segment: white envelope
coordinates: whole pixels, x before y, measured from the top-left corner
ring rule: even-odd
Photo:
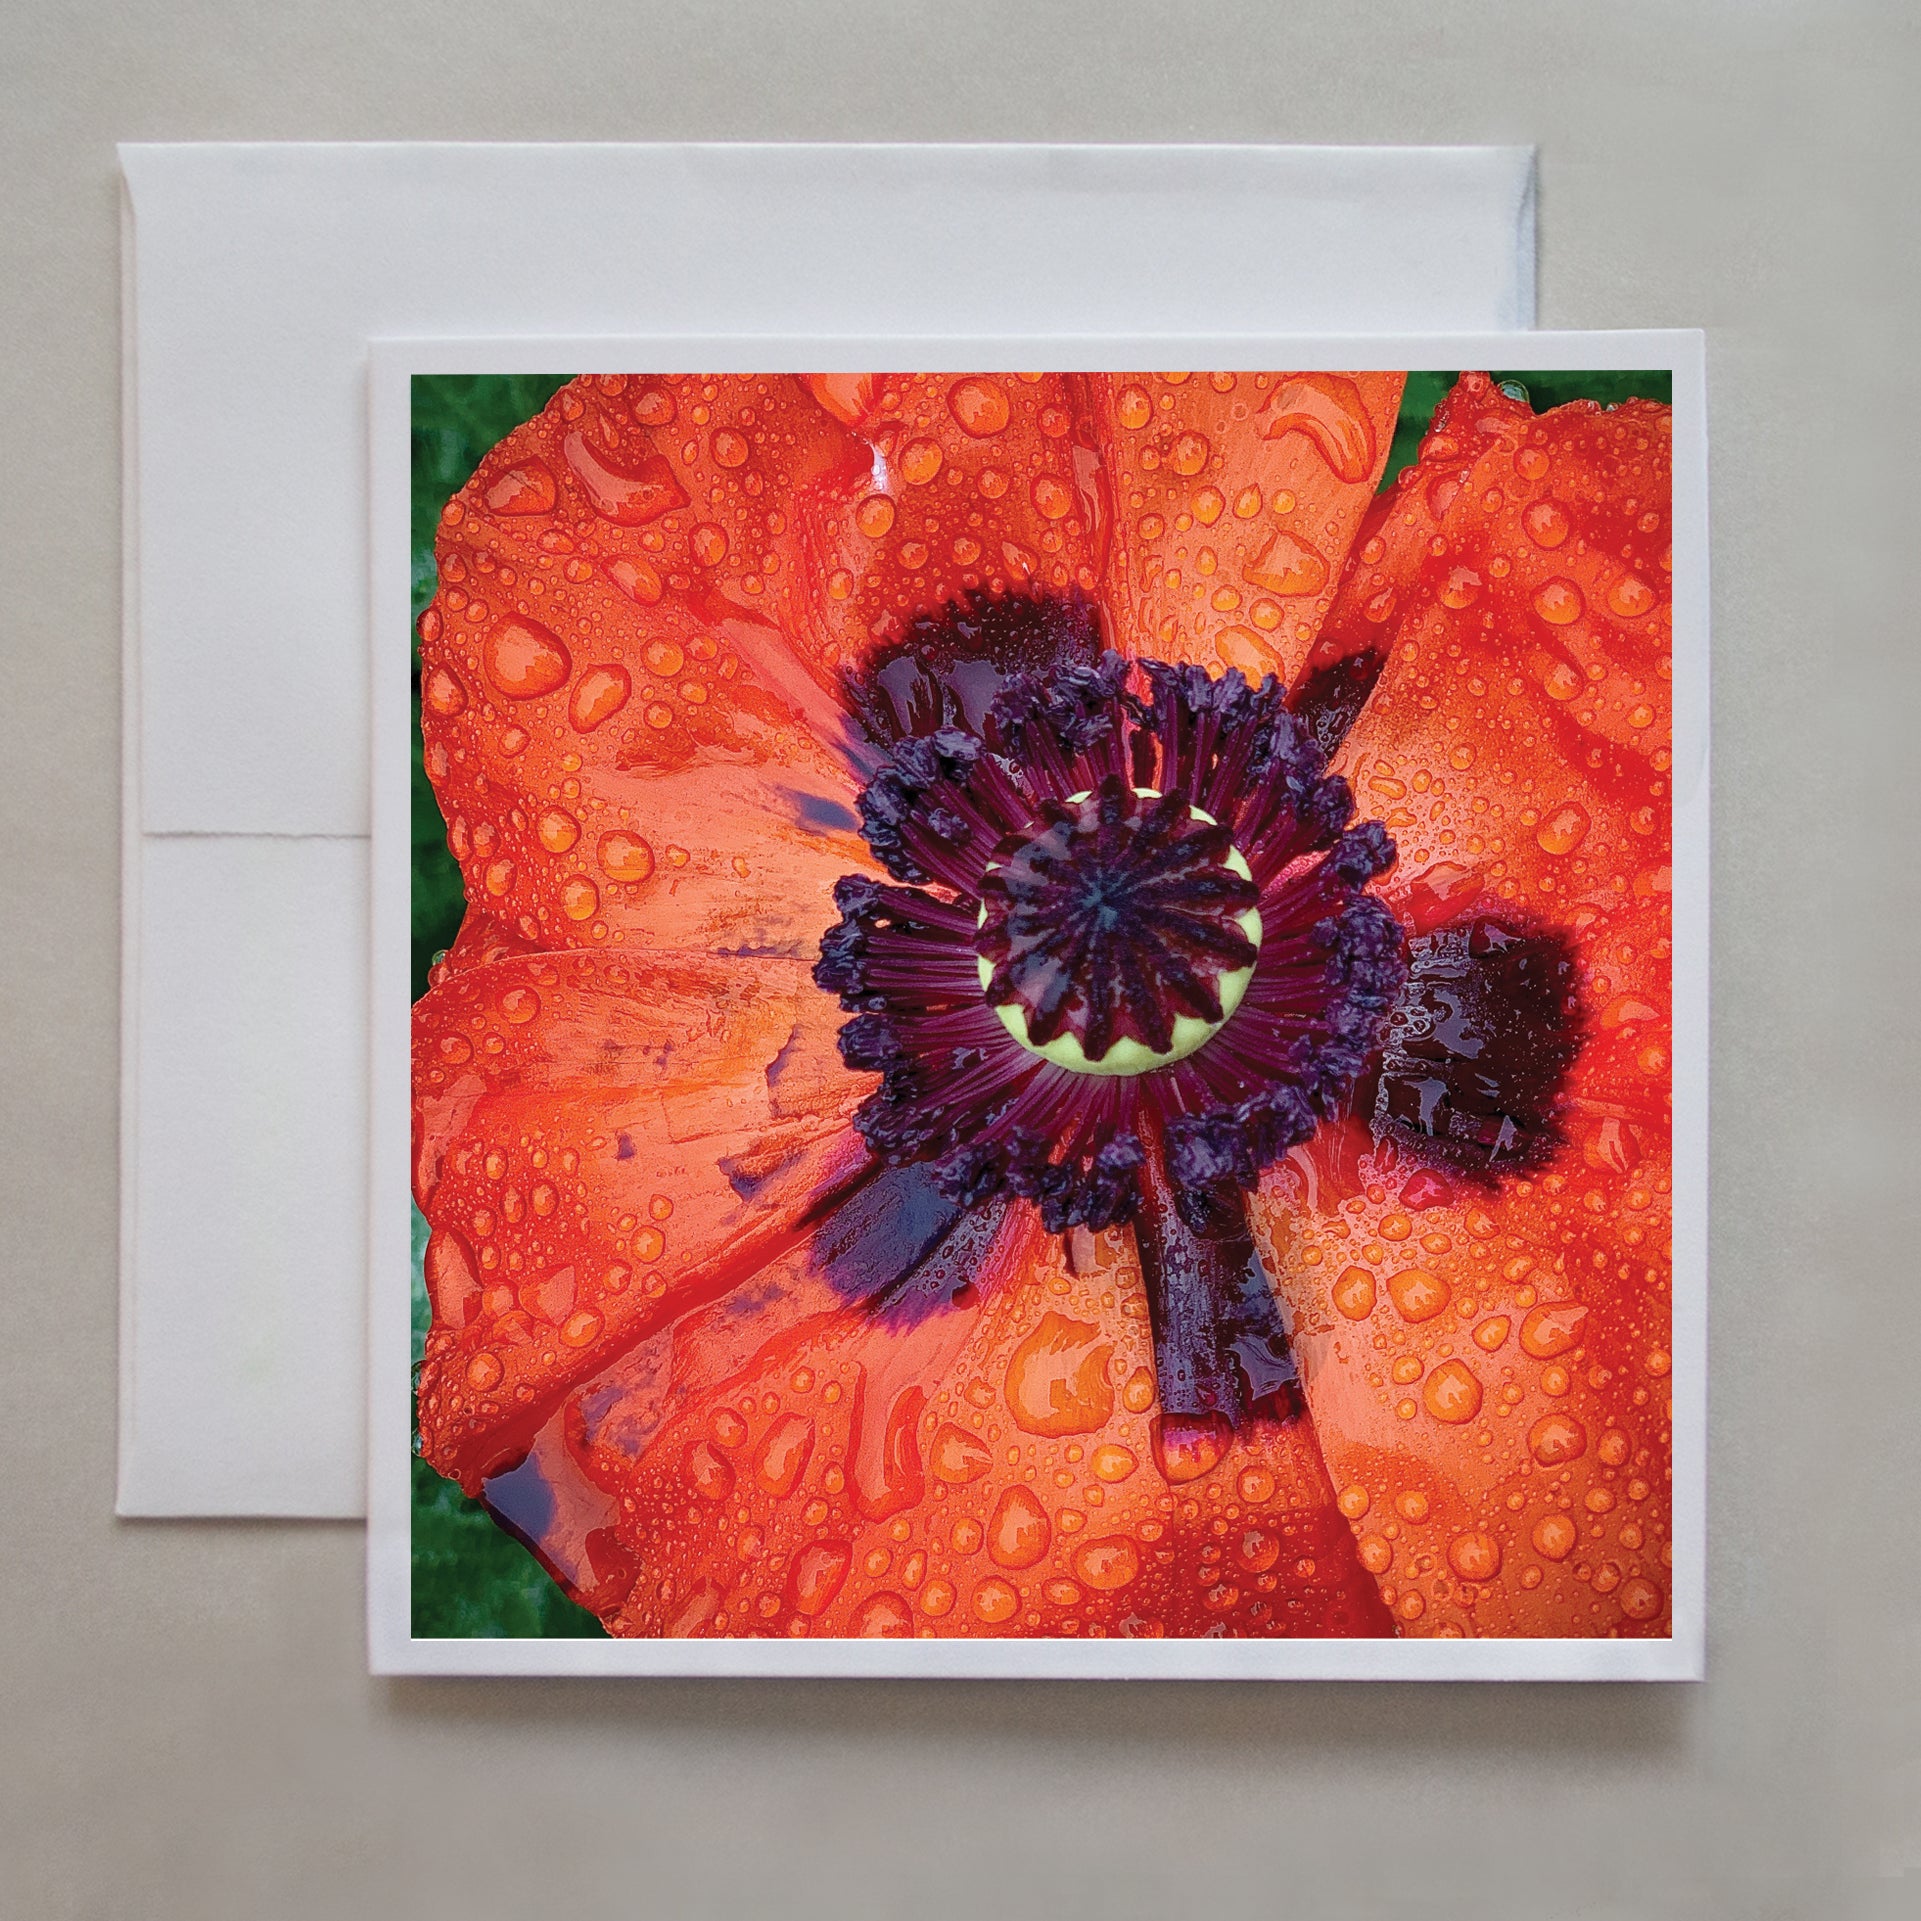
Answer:
[[[1503,331],[1533,324],[1533,166],[1529,149],[761,146],[123,146],[126,511],[120,1514],[353,1517],[364,1512],[368,751],[366,343],[371,336],[1173,334]]]

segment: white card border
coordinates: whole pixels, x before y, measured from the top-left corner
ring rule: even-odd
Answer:
[[[737,336],[374,341],[370,345],[373,869],[367,1618],[370,1667],[376,1674],[1221,1679],[1534,1680],[1699,1680],[1704,1664],[1709,953],[1709,617],[1704,337],[1694,330],[1457,335],[903,338]],[[1673,1170],[1673,1634],[1666,1640],[1575,1639],[1206,1641],[1198,1640],[664,1640],[414,1639],[411,1633],[410,1526],[411,1391],[409,657],[376,641],[411,629],[410,380],[414,374],[580,370],[752,372],[914,366],[933,371],[1013,370],[1036,365],[1097,371],[1142,366],[1404,368],[1668,368],[1673,374],[1674,739]]]

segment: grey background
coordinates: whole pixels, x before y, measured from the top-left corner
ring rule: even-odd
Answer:
[[[0,1914],[23,1917],[620,1914],[1543,1916],[1898,1916],[1921,1908],[1921,1550],[1917,1550],[1913,939],[1921,930],[1915,847],[1917,308],[1920,32],[1902,5],[1243,2],[920,0],[591,7],[568,0],[355,0],[264,8],[234,0],[0,0],[0,1497]],[[1710,1681],[1675,1688],[372,1683],[363,1671],[360,1529],[331,1525],[118,1524],[112,1519],[119,716],[116,138],[463,138],[779,137],[1540,141],[1543,326],[1706,325],[1714,481],[1716,778]]]

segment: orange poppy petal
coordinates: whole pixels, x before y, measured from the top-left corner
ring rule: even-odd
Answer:
[[[1088,377],[1113,501],[1114,530],[1104,588],[1112,627],[1127,650],[1219,668],[1236,667],[1256,681],[1270,671],[1292,681],[1333,600],[1351,544],[1388,457],[1404,378],[1401,373],[1118,374]]]
[[[1336,1208],[1310,1210],[1287,1174],[1271,1175],[1253,1212],[1271,1271],[1281,1275],[1293,1308],[1295,1348],[1329,1471],[1368,1565],[1405,1633],[1577,1636],[1669,1633],[1670,1531],[1669,1187],[1665,1135],[1635,1123],[1601,1119],[1551,1167],[1496,1196],[1383,1158],[1366,1163],[1367,1184]]]
[[[543,1489],[532,1512],[574,1517],[537,1541],[550,1564],[601,1609],[614,1633],[715,1635],[1346,1634],[1387,1632],[1390,1626],[1337,1508],[1305,1419],[1264,1425],[1163,1468],[1140,1274],[1126,1236],[1080,1237],[1087,1261],[1071,1267],[1025,1208],[973,1213],[879,1308],[834,1299],[818,1247],[797,1250],[769,1273],[768,1301],[744,1317],[724,1302],[677,1325],[649,1366],[588,1386],[549,1437],[542,1478],[577,1490],[560,1501]]]
[[[429,971],[429,986],[438,985],[453,975],[474,967],[532,951],[531,945],[486,912],[469,903],[454,941]]]
[[[843,1067],[834,1042],[839,1013],[795,961],[658,954],[618,957],[565,953],[483,961],[437,984],[415,1009],[415,1195],[431,1229],[425,1266],[434,1315],[417,1403],[425,1455],[468,1488],[524,1447],[565,1388],[600,1370],[663,1320],[751,1276],[868,1166],[848,1121],[872,1080]]]
[[[1538,417],[1472,375],[1458,385],[1351,574],[1326,635],[1330,651],[1365,645],[1368,628],[1391,639],[1385,668],[1339,759],[1364,811],[1385,819],[1401,851],[1385,894],[1417,937],[1472,915],[1552,931],[1569,942],[1586,1030],[1559,1108],[1565,1143],[1547,1164],[1490,1188],[1428,1170],[1354,1127],[1328,1131],[1263,1185],[1259,1226],[1295,1309],[1295,1339],[1330,1470],[1405,1632],[1572,1635],[1668,1632],[1670,1224],[1669,1131],[1668,446],[1665,408],[1572,406]]]
[[[438,591],[420,624],[424,754],[471,901],[526,942],[550,949],[600,944],[807,953],[832,919],[832,881],[865,859],[853,808],[859,784],[844,755],[846,724],[835,694],[812,675],[779,626],[783,598],[802,565],[798,522],[809,494],[839,489],[867,452],[789,378],[647,379],[576,380],[495,450],[441,516]]]
[[[808,568],[786,617],[823,673],[855,667],[913,618],[974,594],[1096,592],[1105,532],[1095,437],[1078,382],[1059,374],[811,375],[807,383],[825,410],[846,423],[868,453],[863,484],[848,492],[815,489],[799,504]]]

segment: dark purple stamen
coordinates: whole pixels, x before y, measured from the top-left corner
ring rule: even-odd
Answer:
[[[1135,1224],[1154,1339],[1158,1396],[1163,1414],[1238,1427],[1253,1412],[1282,1415],[1292,1411],[1298,1377],[1277,1300],[1251,1239],[1239,1193],[1234,1188],[1192,1195],[1184,1206],[1176,1205],[1164,1166],[1149,1164]]]
[[[1370,647],[1310,670],[1289,694],[1289,707],[1300,717],[1325,756],[1332,757],[1355,722],[1379,678],[1387,657],[1384,651]]]
[[[1256,903],[1257,889],[1223,864],[1231,848],[1226,827],[1197,820],[1184,796],[1145,797],[1112,773],[1082,802],[1044,801],[1037,830],[982,880],[985,913],[977,948],[995,967],[985,995],[991,1004],[1022,1007],[1029,1040],[1038,1046],[1070,1033],[1090,1061],[1104,1058],[1117,1038],[1132,1038],[1158,1054],[1170,1050],[1177,1017],[1221,1021],[1220,976],[1251,965],[1258,951],[1238,921]]]
[[[1017,674],[1053,677],[1072,667],[1093,666],[1103,651],[1098,608],[1082,594],[1059,597],[991,597],[976,593],[937,611],[919,613],[846,682],[847,700],[874,742],[887,748],[906,738],[955,728],[983,735],[989,712],[1007,680]]]
[[[1058,644],[1046,672],[1021,669],[1004,649],[986,662],[997,682],[983,712],[964,645],[944,637],[888,697],[895,735],[891,756],[860,797],[863,832],[896,885],[849,877],[835,892],[841,920],[824,938],[816,978],[853,1016],[841,1033],[847,1064],[882,1077],[855,1119],[874,1154],[889,1163],[931,1162],[947,1195],[971,1205],[1005,1190],[1035,1202],[1048,1229],[1108,1226],[1134,1213],[1149,1143],[1162,1157],[1170,1202],[1194,1223],[1305,1135],[1351,1091],[1405,973],[1399,926],[1364,891],[1394,856],[1378,824],[1350,828],[1353,800],[1272,677],[1257,685],[1190,666],[1072,657],[1086,604],[970,603],[959,617],[999,639],[1051,633]],[[1255,903],[1264,933],[1244,1000],[1194,1054],[1135,1074],[1088,1074],[1045,1060],[1010,1036],[980,986],[976,941],[997,967],[993,991],[1018,999],[1045,1035],[1082,1024],[1090,1059],[1108,1034],[1155,1044],[1181,1013],[1219,1018],[1218,977],[1248,964],[1247,943],[1234,919]],[[1239,883],[1219,863],[1229,843],[1244,856],[1253,880]]]
[[[1418,1160],[1489,1180],[1502,1170],[1520,1171],[1544,1164],[1565,1142],[1558,1111],[1561,1091],[1585,1033],[1575,957],[1565,936],[1480,915],[1410,941],[1408,978],[1393,1009],[1369,1107],[1376,1132],[1395,1139]]]

